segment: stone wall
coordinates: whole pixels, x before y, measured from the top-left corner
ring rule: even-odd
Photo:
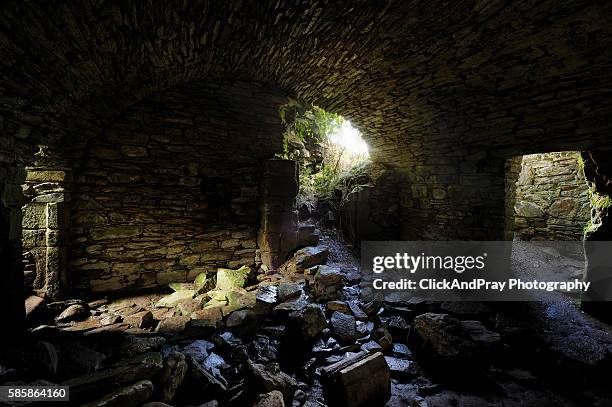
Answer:
[[[402,202],[403,235],[407,238],[502,238],[504,229],[503,159],[533,152],[599,148],[609,145],[612,105],[608,92],[612,79],[609,74],[612,51],[611,17],[605,2],[474,2],[466,3],[393,1],[389,2],[356,2],[348,8],[344,2],[224,2],[222,7],[213,2],[166,2],[155,8],[147,2],[126,0],[109,7],[100,7],[94,2],[75,0],[58,7],[52,2],[5,2],[0,12],[4,23],[2,86],[5,96],[1,109],[31,126],[33,131],[67,146],[85,144],[109,120],[150,95],[187,82],[215,78],[247,78],[275,83],[302,99],[349,118],[369,139],[373,157],[397,166],[403,177]],[[492,161],[490,168],[481,161]]]
[[[29,127],[6,117],[3,111],[0,115],[0,286],[3,290],[0,300],[0,308],[3,313],[3,333],[0,337],[0,346],[3,350],[5,345],[17,343],[21,340],[25,325],[24,297],[26,293],[23,286],[23,270],[21,260],[21,225],[22,221],[21,207],[25,202],[21,186],[26,176],[25,167],[34,157],[33,141],[29,131]]]
[[[434,157],[425,157],[414,155],[401,158],[396,162],[400,166],[398,173],[400,200],[401,238],[405,240],[504,240],[505,212],[504,208],[505,196],[505,160],[482,153],[463,151],[457,146],[438,144],[440,153]]]
[[[153,287],[173,282],[193,279],[199,272],[213,272],[219,267],[253,266],[257,261],[256,240],[259,227],[259,187],[262,162],[282,150],[282,129],[277,108],[286,101],[279,91],[258,83],[239,82],[230,84],[193,84],[157,96],[137,105],[121,118],[112,123],[89,147],[82,158],[82,165],[75,169],[74,196],[72,212],[70,277],[73,290],[99,292]]]
[[[397,240],[399,236],[399,210],[399,192],[396,173],[392,168],[370,162],[366,171],[367,177],[363,182],[369,181],[368,186],[351,195],[342,210],[342,224],[353,244],[359,246],[362,240]]]
[[[557,152],[555,153],[535,154],[523,156],[521,171],[516,184],[515,225],[516,237],[522,240],[542,239],[547,240],[581,240],[584,229],[590,218],[590,205],[588,195],[588,189],[584,174],[579,165],[579,152]]]

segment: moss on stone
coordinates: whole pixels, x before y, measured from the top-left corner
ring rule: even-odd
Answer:
[[[223,268],[219,268],[217,272],[217,283],[216,288],[220,290],[229,291],[233,290],[237,288],[241,288],[245,285],[250,268],[246,266],[242,266],[242,267],[236,270]]]

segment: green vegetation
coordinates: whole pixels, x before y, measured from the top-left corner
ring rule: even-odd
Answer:
[[[299,203],[309,200],[324,200],[339,209],[345,204],[349,196],[367,186],[366,165],[369,160],[367,150],[357,131],[340,115],[326,111],[318,106],[304,106],[294,101],[280,108],[280,117],[286,127],[284,138],[285,151],[280,158],[295,159],[299,165],[300,186],[298,198]],[[300,146],[309,151],[307,157],[291,151],[292,146]]]
[[[609,196],[600,194],[596,191],[594,183],[590,182],[587,182],[588,186],[588,192],[591,209],[591,217],[584,229],[584,233],[585,235],[598,229],[602,222],[603,217],[607,214],[610,207],[612,207],[612,198]]]
[[[597,192],[595,184],[596,183],[586,180],[585,167],[585,161],[582,155],[578,154],[578,164],[579,176],[584,177],[588,188],[588,195],[590,203],[591,213],[590,219],[585,226],[583,230],[585,236],[595,231],[601,226],[603,218],[607,215],[610,207],[612,207],[612,198],[607,195],[603,195]]]
[[[286,138],[294,138],[303,142],[311,141],[318,142],[323,142],[327,136],[340,127],[345,121],[343,117],[337,114],[328,112],[321,108],[316,106],[305,107],[297,102],[292,101],[280,108],[279,113],[282,121],[285,125],[287,129]]]

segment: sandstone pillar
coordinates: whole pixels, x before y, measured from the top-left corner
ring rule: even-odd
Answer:
[[[261,255],[262,263],[270,269],[275,269],[285,261],[290,252],[296,248],[298,240],[298,214],[295,208],[295,201],[298,191],[297,167],[295,161],[289,160],[266,160],[263,164],[261,183],[260,206],[261,225],[258,235],[258,245]]]
[[[68,236],[70,195],[69,188],[72,178],[71,172],[64,162],[45,148],[41,148],[40,152],[36,154],[36,163],[31,167],[26,168],[27,172],[25,194],[29,200],[23,208],[23,246],[24,250],[32,262],[26,264],[26,274],[33,273],[28,282],[34,290],[41,290],[49,299],[57,299],[61,297],[67,286],[67,276]]]

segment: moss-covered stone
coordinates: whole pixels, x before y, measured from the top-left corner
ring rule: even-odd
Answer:
[[[176,283],[171,283],[168,285],[172,290],[176,292],[186,290],[193,290],[195,291],[193,283],[182,283],[174,282]]]
[[[230,291],[236,288],[244,288],[250,269],[248,266],[244,266],[236,270],[223,268],[219,268],[217,272],[217,281],[216,288],[222,290],[226,291]]]
[[[171,308],[176,306],[180,303],[186,301],[191,301],[195,294],[195,290],[181,290],[173,293],[169,295],[164,297],[157,302],[156,307],[161,308]]]

